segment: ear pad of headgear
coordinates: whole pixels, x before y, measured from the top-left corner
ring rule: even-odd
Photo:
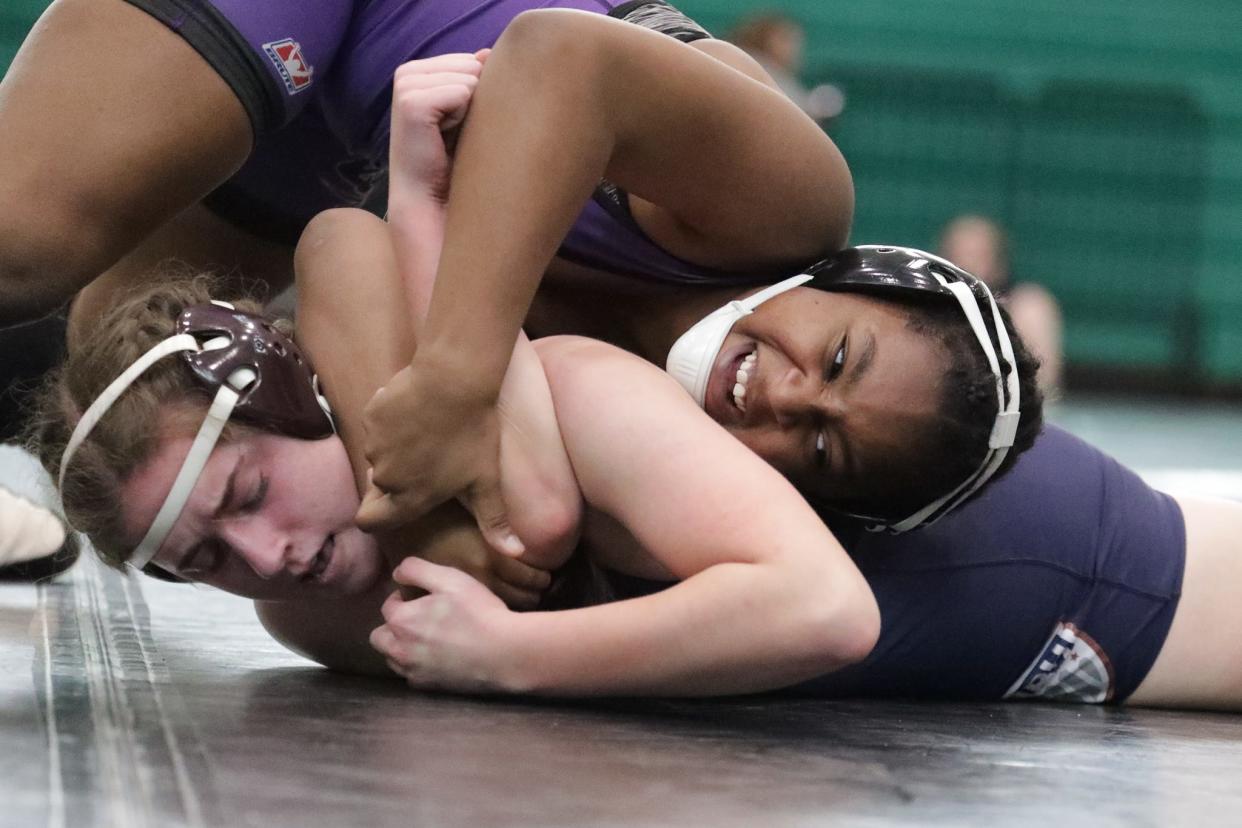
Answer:
[[[299,347],[267,320],[258,315],[236,310],[223,303],[193,305],[183,311],[176,323],[177,334],[189,333],[204,347],[198,351],[185,351],[180,355],[198,379],[211,393],[236,376],[246,376],[244,368],[253,373],[253,380],[237,390],[241,396],[231,416],[280,434],[305,439],[318,439],[334,434],[334,425],[325,400],[319,393],[317,379]]]

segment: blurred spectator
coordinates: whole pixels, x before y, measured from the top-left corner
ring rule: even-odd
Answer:
[[[1016,329],[1031,351],[1041,362],[1038,377],[1040,386],[1048,400],[1056,400],[1060,390],[1063,364],[1061,311],[1055,298],[1044,287],[1032,282],[1013,283],[1009,269],[1008,241],[1002,228],[991,219],[976,215],[961,215],[949,222],[942,232],[939,244],[939,254],[983,280],[1010,312]]]
[[[823,84],[809,90],[797,79],[802,67],[805,32],[801,24],[789,17],[776,12],[768,12],[746,18],[738,24],[728,39],[746,51],[769,73],[783,92],[817,122],[835,118],[844,109],[845,99],[840,89],[830,84]]]

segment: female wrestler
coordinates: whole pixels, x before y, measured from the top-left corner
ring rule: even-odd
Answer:
[[[934,526],[896,537],[837,527],[879,604],[882,631],[875,647],[871,599],[857,593],[857,573],[819,522],[795,506],[781,480],[703,419],[684,395],[650,367],[602,344],[559,338],[542,345],[569,456],[591,506],[584,521],[585,544],[612,567],[643,576],[688,579],[662,593],[585,610],[513,614],[476,581],[454,570],[380,551],[351,525],[358,491],[337,437],[308,441],[242,426],[212,453],[180,519],[154,556],[155,566],[260,598],[259,613],[275,636],[326,664],[357,671],[379,670],[365,643],[394,564],[396,583],[428,590],[431,596],[404,603],[394,596],[383,607],[385,622],[371,637],[389,665],[417,687],[547,693],[723,693],[766,688],[824,673],[798,689],[815,694],[875,694],[967,699],[1043,698],[1237,709],[1242,696],[1232,588],[1241,573],[1231,545],[1242,522],[1242,505],[1179,500],[1151,491],[1132,474],[1062,432],[1051,428],[1009,476]],[[114,527],[94,526],[99,547],[124,560],[162,506],[206,406],[185,366],[173,363],[122,398],[68,465],[64,490],[69,512],[94,511]],[[46,443],[44,461],[53,469],[72,418],[119,367],[170,332],[178,309],[205,296],[183,293],[169,306],[146,298],[117,311],[114,333],[69,362],[60,441]],[[399,287],[380,302],[321,308],[322,319],[353,320],[351,329],[311,333],[311,343],[364,338],[398,315]],[[482,545],[468,517],[458,511],[405,536],[417,554],[438,543]],[[338,271],[344,254],[357,266],[383,265],[390,256],[372,235],[366,259],[326,239],[318,248],[326,274]],[[362,218],[357,235],[383,230]],[[809,617],[816,607],[842,613]]]
[[[286,641],[331,663],[369,667],[358,625],[374,626],[375,599],[391,586],[385,576],[411,549],[386,560],[349,519],[356,501],[343,445],[358,445],[357,413],[372,391],[412,350],[411,324],[424,310],[405,295],[400,269],[430,277],[438,237],[396,233],[371,215],[347,212],[326,215],[313,224],[301,244],[301,335],[338,398],[344,443],[329,432],[313,399],[303,407],[273,395],[290,385],[280,372],[299,358],[292,346],[261,326],[246,328],[227,310],[203,306],[208,295],[192,286],[149,291],[115,311],[69,362],[42,436],[44,460],[59,472],[66,509],[110,558],[192,577],[265,601],[264,620]],[[545,570],[561,564],[581,531],[597,556],[635,574],[685,578],[677,590],[614,608],[540,615],[524,663],[562,637],[598,642],[594,651],[632,654],[591,668],[588,655],[551,659],[536,679],[567,691],[727,692],[778,686],[857,660],[874,639],[874,607],[853,566],[793,488],[699,413],[692,400],[665,375],[599,343],[560,339],[541,345],[555,397],[529,371],[528,350],[520,350],[511,364],[509,478],[514,498],[530,502],[527,562]],[[443,147],[409,134],[457,114],[470,96],[430,71],[420,94],[403,101],[394,131],[393,202],[405,208],[443,209],[424,187],[448,171]],[[920,364],[926,387],[904,405],[923,410],[937,408],[940,349],[909,325],[906,309],[840,300],[817,309],[824,328],[866,320],[868,334],[905,357],[872,366],[881,391],[887,375]],[[451,513],[416,530],[407,542],[426,556],[425,546],[456,542]],[[673,636],[677,623],[696,618],[718,630],[715,644],[689,645],[689,628]],[[220,386],[207,417],[194,393],[204,375]],[[214,443],[233,409],[267,432],[235,426],[218,448]],[[374,289],[360,292],[339,277],[348,272],[372,272]],[[307,595],[345,598],[332,606],[274,601]],[[669,655],[640,668],[634,663],[653,645],[667,646]],[[724,625],[717,616],[741,599],[751,612]],[[564,486],[575,486],[566,514],[547,517],[547,504],[565,502]],[[728,675],[739,661],[763,668],[758,675]],[[756,622],[764,631],[749,644],[736,637]],[[517,581],[531,573],[510,567],[501,580]],[[577,488],[593,510],[580,519]],[[188,348],[193,372],[172,352]],[[672,447],[704,460],[687,465]],[[597,410],[604,394],[620,401]],[[541,531],[548,543],[530,542]]]
[[[1206,666],[1238,663],[1222,630],[1232,628],[1228,584],[1237,582],[1237,563],[1225,544],[1242,519],[1237,506],[1181,502],[1155,493],[1103,455],[1052,429],[1010,476],[935,526],[902,536],[875,535],[847,525],[839,529],[879,600],[884,627],[878,644],[864,661],[803,687],[817,693],[874,693],[980,699],[1039,697],[1192,706],[1237,706],[1239,671]],[[374,637],[392,665],[415,685],[481,689],[479,679],[538,692],[720,692],[771,685],[766,675],[666,685],[643,668],[629,676],[630,658],[655,657],[666,679],[676,673],[666,649],[644,654],[619,639],[608,641],[614,670],[594,685],[592,655],[581,650],[544,652],[510,670],[506,655],[535,639],[508,640],[510,614],[475,583],[431,564],[402,563],[397,579],[430,588],[435,599],[386,606],[387,624]],[[305,462],[267,483],[238,460],[238,474],[204,481],[229,492],[223,522],[252,535],[236,539],[248,570],[212,546],[193,550],[186,567],[233,567],[199,576],[230,588],[276,595],[292,587],[309,600],[261,603],[261,614],[275,635],[324,662],[349,669],[374,670],[364,641],[385,587],[355,601],[317,602],[314,585],[290,583],[307,570],[305,549],[284,559],[261,543],[263,531],[298,531],[350,533],[347,508],[317,508],[322,496],[312,489],[305,504],[277,497],[278,489],[306,483]],[[337,394],[344,438],[359,463],[357,409],[403,352],[385,347],[384,326],[409,324],[395,277],[387,279],[391,292],[373,298],[342,283],[339,272],[394,273],[393,247],[379,222],[348,213],[325,216],[304,240],[301,273],[308,296],[302,334]],[[649,423],[656,431],[632,439],[625,420],[613,424],[599,398],[623,406],[641,393],[644,383],[580,353],[568,360],[552,357],[554,388],[566,375],[591,384],[568,395],[570,422],[603,427],[606,442],[653,462],[642,474],[681,470],[686,457],[705,457],[714,471],[725,455],[703,454],[695,440],[664,449],[679,419]],[[742,488],[722,503],[717,520],[691,524],[692,490],[658,488],[654,509],[682,526],[747,534],[754,521],[764,526],[764,475],[732,481]],[[115,491],[124,470],[107,463],[135,455],[128,449],[71,462],[65,498],[77,503],[93,492],[112,492],[98,513],[115,516]],[[629,551],[605,559],[612,567],[649,576],[661,575],[659,562],[643,556],[615,523],[592,512],[586,534],[591,549]],[[99,428],[145,436],[151,408],[171,396],[163,391],[103,422]],[[420,555],[431,541],[482,546],[460,512],[432,525],[422,535]],[[155,495],[136,498],[140,527],[154,512],[181,460],[148,463]],[[76,389],[66,420],[71,423],[115,370],[96,365],[93,371],[69,370],[92,380]],[[572,612],[553,620],[538,612],[526,632],[560,629],[588,641],[593,630],[577,630]],[[759,595],[733,607],[731,619],[763,623],[765,578]],[[678,639],[697,658],[718,644],[728,625],[704,627],[704,650],[691,639]],[[366,572],[351,582],[337,561],[326,570],[340,588],[366,582]],[[335,477],[342,500],[356,503],[337,452]],[[639,490],[623,457],[605,473]],[[212,490],[204,507],[193,493],[189,509],[214,512],[220,495]],[[128,556],[136,533],[132,527],[112,548]],[[171,308],[161,308],[162,324],[147,334],[157,340],[170,326]],[[669,592],[663,610],[690,591],[682,585]],[[637,632],[651,632],[664,616],[653,615]],[[45,463],[58,465],[61,453],[45,450]],[[515,569],[500,577],[519,582],[527,574]],[[575,365],[583,370],[561,375],[555,369]],[[1181,578],[1186,549],[1190,554],[1184,587]],[[142,349],[132,342],[122,364]],[[359,550],[356,540],[346,540],[342,551]],[[161,565],[178,565],[161,549]],[[589,476],[584,488],[609,482]],[[660,452],[647,456],[653,436]],[[572,456],[576,434],[566,432]]]
[[[1242,691],[1239,669],[1209,667],[1216,660],[1237,664],[1236,648],[1222,631],[1234,626],[1228,585],[1238,582],[1238,562],[1228,546],[1230,534],[1242,525],[1242,505],[1176,500],[1155,492],[1107,457],[1058,430],[1050,428],[1009,477],[937,524],[903,536],[866,532],[856,523],[835,518],[833,528],[863,572],[880,605],[883,622],[880,641],[865,660],[802,687],[808,692],[980,699],[1047,698],[1081,701],[1130,701],[1147,704],[1237,707]],[[417,686],[452,683],[447,664],[477,655],[475,637],[453,636],[453,630],[486,628],[502,638],[496,602],[452,573],[411,561],[397,578],[441,592],[437,612],[452,620],[439,627],[429,622],[430,604],[388,605],[386,630],[373,638],[395,668]],[[349,289],[336,274],[392,272],[375,251],[392,250],[382,226],[362,215],[330,214],[320,218],[303,241],[302,289],[329,292],[314,304],[339,314],[319,327],[324,330],[350,330]],[[365,346],[353,351],[343,343],[368,341],[365,335],[326,340],[314,353],[334,384],[367,357]],[[799,319],[763,311],[779,310],[779,296],[745,319],[759,341],[798,327]],[[776,466],[782,463],[780,444],[757,442],[751,447]],[[639,555],[631,548],[629,555],[602,559],[614,568],[632,572]],[[615,535],[589,538],[596,556],[618,544]],[[367,391],[355,382],[351,408],[356,412]],[[409,249],[409,240],[394,226],[395,247]],[[420,235],[424,247],[434,242],[435,233]],[[427,248],[425,262],[434,262],[435,248]],[[430,147],[430,140],[404,144]]]
[[[461,423],[484,422],[466,470],[486,468],[495,446],[486,405],[480,416],[475,398],[492,396],[493,366],[508,362],[517,323],[559,241],[566,258],[550,266],[572,285],[547,301],[564,302],[566,290],[607,290],[620,300],[645,294],[657,308],[677,301],[675,315],[719,297],[687,286],[762,284],[794,263],[841,246],[853,208],[848,172],[831,141],[782,97],[732,67],[755,73],[754,65],[659,2],[619,6],[614,14],[690,41],[689,45],[602,16],[547,10],[522,16],[506,28],[461,145],[461,166],[448,219],[447,268],[476,273],[474,291],[504,272],[471,324],[482,323],[498,303],[507,309],[487,327],[510,342],[469,362],[472,380],[457,376],[452,386],[471,412]],[[487,3],[462,18],[455,3],[450,26],[432,4],[367,4],[386,32],[437,32],[399,50],[369,42],[364,66],[359,44],[342,43],[331,75],[306,73],[307,43],[264,42],[264,60],[286,55],[273,65],[300,128],[262,144],[247,169],[211,197],[212,205],[266,204],[252,212],[267,227],[279,223],[269,207],[295,208],[294,228],[309,211],[359,195],[382,166],[388,119],[373,61],[443,48],[463,39],[488,41],[511,6]],[[115,252],[126,235],[142,229],[185,193],[163,192],[159,205],[151,205],[151,169],[186,186],[207,182],[238,136],[213,112],[213,124],[193,129],[194,148],[157,130],[97,155],[103,165],[138,149],[143,164],[132,191],[126,184],[95,199],[75,190],[69,209],[108,202],[98,216],[86,215],[84,241],[102,237]],[[800,467],[847,455],[845,446],[857,442],[877,481],[884,467],[912,469],[904,458],[887,455],[906,424],[876,417],[856,405],[847,416],[805,409],[798,429],[779,429]],[[203,31],[232,33],[220,13],[181,15],[182,32],[229,78],[256,123],[263,109],[243,59],[252,52],[235,37],[204,38]],[[512,540],[492,486],[472,483],[486,533],[501,545]],[[87,13],[64,0],[34,34],[31,60],[57,52],[46,33]],[[402,382],[388,385],[397,410],[376,409],[395,439],[400,439]],[[169,239],[153,241],[132,265],[175,252],[193,261]],[[611,184],[572,222],[602,174],[643,196],[629,196]],[[377,466],[376,480],[391,487],[395,463],[391,454]],[[96,179],[98,169],[67,176],[67,191]],[[454,371],[430,349],[434,383]],[[469,258],[485,248],[506,259],[503,267]],[[667,346],[635,341],[648,358],[662,360]],[[12,98],[21,103],[30,77],[16,71]],[[378,29],[354,19],[350,36],[379,37]],[[929,461],[915,477],[922,494],[927,473],[950,466]],[[55,218],[35,209],[39,233],[57,225]],[[898,482],[894,503],[912,497],[911,480]],[[75,257],[58,243],[55,261],[72,264]],[[786,302],[814,305],[796,290]],[[911,390],[893,386],[890,396],[904,399]],[[599,321],[565,317],[574,328]],[[549,152],[561,139],[576,150]],[[346,145],[355,155],[345,161],[337,145]],[[951,491],[969,471],[940,487]],[[389,501],[377,498],[370,511],[383,510]],[[327,187],[326,193],[299,190],[306,185]],[[129,278],[123,266],[108,279]],[[434,482],[434,467],[427,463],[424,476]],[[107,16],[93,5],[90,18]],[[337,19],[325,13],[315,25]],[[189,211],[176,224],[193,221]]]

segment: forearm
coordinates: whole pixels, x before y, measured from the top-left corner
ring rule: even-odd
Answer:
[[[367,464],[363,447],[362,412],[372,395],[408,362],[415,349],[415,326],[406,286],[417,289],[430,283],[427,273],[411,262],[425,261],[437,249],[439,237],[435,225],[412,223],[410,214],[397,209],[389,225],[358,211],[334,211],[317,217],[307,229],[298,250],[299,340],[315,365],[334,408],[338,429],[351,459],[360,493],[365,490]],[[527,562],[543,568],[557,567],[573,548],[581,506],[577,487],[563,447],[542,368],[529,342],[520,342],[502,394],[502,485],[513,506],[513,526],[528,548]],[[469,516],[454,504],[449,504],[458,521],[469,521]],[[401,267],[414,278],[408,283],[396,274]],[[366,289],[359,289],[360,279],[367,279]]]
[[[390,228],[396,267],[411,317],[421,325],[427,316],[442,250],[445,230],[445,205],[421,192],[408,192],[399,187],[390,192],[387,221]]]
[[[839,584],[824,583],[825,568],[720,563],[656,595],[585,609],[551,613],[531,613],[513,617],[506,635],[512,689],[543,695],[721,695],[762,691],[788,685],[841,668],[862,658],[871,647],[873,599],[850,578]]]
[[[469,365],[481,397],[496,392],[512,342],[550,259],[602,176],[631,192],[635,216],[653,238],[675,254],[704,265],[742,270],[816,258],[843,245],[852,216],[853,196],[848,170],[831,140],[782,95],[703,52],[637,26],[563,10],[542,10],[519,15],[498,42],[481,77],[459,143],[447,213],[446,238],[424,341],[426,357],[443,365]]]
[[[445,238],[420,355],[469,367],[470,381],[483,395],[497,394],[517,334],[548,263],[606,167],[610,141],[595,92],[597,80],[580,72],[548,72],[550,57],[522,27],[516,24],[506,30],[488,60],[458,142],[446,215]]]
[[[502,492],[512,508],[511,519],[514,529],[527,547],[526,562],[551,570],[563,565],[576,543],[582,508],[578,487],[562,443],[546,377],[530,341],[520,331],[502,382],[498,404],[502,419],[501,464]],[[444,205],[422,192],[395,186],[391,193],[388,219],[397,267],[413,319],[420,323],[425,319],[442,246],[444,227]]]

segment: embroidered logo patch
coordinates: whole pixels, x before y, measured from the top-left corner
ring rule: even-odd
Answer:
[[[1060,622],[1036,659],[1005,694],[1004,698],[1097,703],[1107,701],[1113,694],[1113,670],[1107,654],[1089,635],[1068,622]]]
[[[312,84],[313,68],[306,62],[299,43],[290,38],[263,44],[263,49],[279,72],[289,93],[296,94],[308,88]]]

